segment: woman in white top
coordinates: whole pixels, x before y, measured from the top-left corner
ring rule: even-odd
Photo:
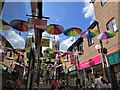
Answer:
[[[103,78],[101,78],[102,84],[101,83],[101,88],[106,90],[110,90],[111,86],[110,82],[109,84],[108,82],[109,81],[107,81]]]

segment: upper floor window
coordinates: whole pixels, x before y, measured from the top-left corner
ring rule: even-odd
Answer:
[[[94,39],[92,38],[88,38],[88,46],[90,46],[94,44]]]
[[[103,6],[107,1],[108,0],[101,0],[101,5]]]
[[[79,49],[78,48],[77,46],[73,46],[73,52],[75,52]]]
[[[81,43],[78,47],[78,51],[83,52],[83,44]]]
[[[112,30],[116,32],[118,30],[116,25],[115,18],[113,18],[113,19],[109,21],[106,25],[106,26],[108,30]]]

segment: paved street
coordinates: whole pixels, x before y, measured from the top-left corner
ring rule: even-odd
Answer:
[[[33,89],[31,90],[51,90],[51,86],[48,84],[46,84],[40,83],[37,89],[36,85],[33,85]],[[64,90],[74,90],[76,88],[71,88],[69,87]],[[24,88],[25,90],[25,86],[24,85],[20,87],[23,89]],[[55,90],[59,90],[61,89],[57,89]]]

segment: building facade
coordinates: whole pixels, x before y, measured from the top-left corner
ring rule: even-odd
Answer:
[[[113,37],[107,40],[105,40],[99,41],[97,37],[89,38],[84,38],[83,42],[81,44],[74,46],[74,47],[78,46],[82,47],[82,54],[78,55],[79,59],[78,57],[79,64],[77,69],[79,70],[79,76],[83,82],[88,83],[85,81],[94,80],[95,77],[94,74],[99,73],[99,74],[103,74],[103,67],[102,62],[103,56],[102,58],[101,53],[96,50],[95,47],[98,44],[102,44],[103,48],[106,48],[107,52],[104,56],[105,56],[104,58],[107,64],[107,66],[105,67],[109,68],[109,72],[105,72],[107,73],[107,76],[110,80],[110,76],[112,78],[112,82],[111,83],[113,88],[120,88],[120,78],[119,80],[120,72],[120,44],[119,40],[120,36],[119,34],[120,22],[120,8],[119,10],[120,4],[120,0],[119,0],[115,2],[109,2],[112,0],[92,0],[92,4],[94,5],[94,10],[96,19],[87,29],[87,30],[94,29],[98,30],[100,33],[104,31],[111,30],[117,33],[116,34],[114,37]],[[79,48],[76,49],[79,51]],[[73,49],[75,48],[71,48]]]
[[[105,30],[111,30],[117,33],[116,34],[116,35],[107,41],[110,42],[107,44],[105,43],[106,41],[103,41],[103,45],[107,50],[108,51],[107,55],[108,63],[109,63],[112,76],[111,76],[113,80],[111,80],[118,83],[115,83],[112,84],[115,86],[115,84],[117,84],[117,85],[120,90],[120,83],[119,85],[120,79],[118,78],[120,75],[120,70],[117,68],[120,68],[120,43],[119,39],[120,37],[119,33],[120,23],[120,0],[118,0],[115,2],[116,1],[112,2],[110,1],[112,0],[95,0],[93,4],[94,6],[95,15],[96,19],[99,23],[99,28],[100,32],[104,31]],[[115,88],[117,88],[116,86]],[[112,8],[113,7],[115,8]]]

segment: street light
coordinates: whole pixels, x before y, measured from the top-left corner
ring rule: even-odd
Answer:
[[[100,52],[101,46],[98,44],[95,46],[96,51],[97,49],[100,54]]]
[[[106,64],[105,53],[104,55],[104,50],[103,46],[100,45],[102,44],[97,44],[95,47],[96,51],[97,49],[100,54],[101,52],[101,57],[103,70],[103,76],[106,77],[107,76],[107,72],[106,68],[107,68]]]

